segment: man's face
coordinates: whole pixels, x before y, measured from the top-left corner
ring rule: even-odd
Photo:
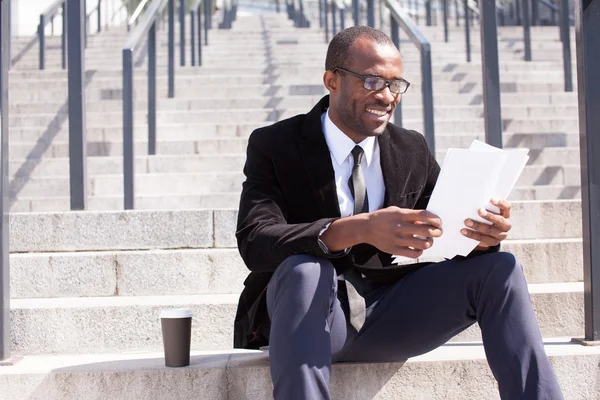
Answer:
[[[357,143],[369,136],[377,136],[382,134],[395,108],[400,100],[401,95],[391,93],[388,87],[378,91],[371,91],[364,88],[362,79],[339,70],[334,74],[328,71],[325,76],[325,83],[331,93],[330,102],[330,116],[333,122],[352,139]],[[361,75],[378,76],[389,80],[402,78],[403,71],[401,58],[397,49],[392,45],[380,45],[365,38],[357,38],[352,47],[353,56],[351,64],[338,66]],[[333,86],[327,84],[333,79],[335,81]]]

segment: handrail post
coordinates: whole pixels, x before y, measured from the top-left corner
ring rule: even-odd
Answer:
[[[197,20],[198,40],[198,66],[202,66],[202,13],[201,6],[200,4],[197,10]]]
[[[98,27],[97,32],[100,33],[101,31],[101,0],[98,0],[97,11],[97,21]]]
[[[329,20],[328,11],[329,7],[328,2],[328,0],[324,0],[324,12],[325,20],[324,18],[325,26],[325,42],[328,43],[329,43],[329,23],[328,18]]]
[[[532,61],[531,47],[531,43],[530,24],[531,23],[529,9],[529,0],[521,0],[522,4],[523,23],[524,35],[524,55],[525,61]]]
[[[66,9],[67,5],[65,0],[62,4],[62,28],[61,47],[62,55],[61,53],[62,63],[62,68],[63,70],[67,68],[67,52],[66,48],[67,44],[68,26],[67,21],[67,13]]]
[[[427,26],[432,26],[432,17],[431,0],[425,0],[426,21],[426,23]]]
[[[323,28],[323,9],[322,0],[318,0],[319,19],[319,28]]]
[[[531,19],[531,26],[535,26],[539,25],[539,4],[538,0],[530,0],[532,1],[531,6],[531,14],[532,18]]]
[[[455,0],[454,5],[455,3],[455,17],[456,27],[460,27],[460,23],[459,6],[459,0]]]
[[[449,41],[448,19],[448,0],[442,0],[443,5],[443,9],[444,29],[444,34],[445,42],[448,43]]]
[[[45,32],[44,34],[45,26],[45,17],[42,13],[40,16],[40,21],[38,27],[38,31],[39,53],[39,70],[43,70],[45,66]]]
[[[205,12],[204,19],[204,36],[205,46],[209,45],[208,44],[208,36],[210,24],[210,17],[211,19],[210,12],[210,8],[209,10],[210,5],[210,1],[209,0],[205,0],[203,1],[204,5],[204,14]]]
[[[354,26],[358,26],[359,24],[359,1],[357,0],[352,0],[353,12]],[[327,0],[323,0],[325,1]]]
[[[344,30],[345,28],[345,8],[341,8],[340,11],[340,22],[341,30]]]
[[[486,143],[499,148],[503,147],[502,133],[503,131],[501,113],[500,91],[499,68],[498,47],[495,0],[480,0],[480,20],[482,59],[484,111]]]
[[[8,185],[9,181],[8,174],[8,160],[9,156],[8,149],[9,142],[8,129],[9,113],[8,100],[8,71],[10,67],[10,48],[9,5],[3,0],[0,4],[0,215],[0,316],[0,365],[10,363],[11,347],[10,302],[10,281],[9,258],[9,240]]]
[[[175,95],[175,64],[175,39],[174,8],[174,4],[175,0],[169,0],[168,7],[169,18],[168,37],[168,97],[172,99]]]
[[[422,86],[423,109],[424,127],[426,141],[431,152],[435,155],[435,138],[434,117],[433,98],[432,75],[432,70],[431,49],[429,43],[421,45],[421,64]]]
[[[123,49],[122,56],[123,54],[123,125],[124,129],[123,134],[123,162],[124,202],[124,209],[129,210],[134,209],[134,169],[135,165],[134,160],[133,126],[134,122],[133,115],[133,107],[134,103],[133,92],[133,55],[132,49]]]
[[[466,51],[467,62],[471,62],[471,46],[470,29],[470,25],[469,21],[470,17],[470,9],[468,6],[468,0],[463,0],[464,7],[465,29]]]
[[[156,48],[157,44],[156,33],[156,22],[154,22],[151,27],[148,33],[148,155],[156,155],[156,113],[157,109],[156,98],[156,73],[157,55]]]
[[[568,0],[561,0],[560,17],[560,25],[562,42],[563,56],[563,64],[565,87],[566,92],[573,92],[572,73],[571,54],[569,10],[569,5]]]
[[[196,49],[195,42],[196,38],[195,37],[195,10],[191,8],[190,13],[190,26],[191,34],[190,41],[191,45],[190,48],[191,62],[191,66],[195,66],[196,62],[195,57],[195,53]]]
[[[374,4],[374,0],[367,0],[367,25],[370,27],[374,28],[375,26],[375,17]]]
[[[332,36],[335,36],[337,32],[337,26],[336,19],[337,9],[336,5],[335,0],[332,0],[331,6],[332,10],[331,9],[332,19]]]
[[[579,115],[581,181],[583,248],[583,262],[585,334],[585,341],[600,341],[600,194],[598,190],[600,173],[600,127],[600,115],[598,111],[600,103],[600,84],[597,73],[600,69],[600,43],[597,39],[600,35],[600,4],[599,0],[586,1],[582,0],[575,0],[575,14],[576,50],[577,54]]]
[[[179,19],[180,41],[180,66],[185,66],[185,11],[186,7],[185,0],[179,0]]]
[[[88,25],[87,8],[87,2],[86,0],[82,0],[83,6],[83,16],[84,36],[84,48],[87,48]]]
[[[393,15],[390,14],[390,20],[391,38],[396,48],[400,51],[399,27],[398,24]],[[397,105],[394,111],[394,124],[400,128],[403,126],[402,115],[402,102],[400,101]]]
[[[71,210],[85,210],[87,202],[86,144],[85,71],[84,46],[84,36],[82,19],[87,19],[81,1],[68,0],[67,5],[68,31],[69,35],[68,42],[68,75],[69,145],[70,185],[70,202]]]

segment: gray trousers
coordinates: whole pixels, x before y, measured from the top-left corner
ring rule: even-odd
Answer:
[[[269,350],[271,376],[276,400],[309,400],[330,399],[329,382],[332,362],[387,362],[402,361],[435,349],[474,323],[479,322],[488,363],[498,383],[501,399],[539,399],[550,400],[563,398],[557,380],[546,355],[521,266],[512,254],[500,252],[483,255],[466,260],[452,260],[426,266],[391,285],[371,285],[365,296],[367,311],[365,323],[358,333],[346,320],[347,304],[338,297],[338,281],[334,267],[327,259],[306,255],[295,255],[288,258],[278,267],[267,289],[267,305],[271,323]]]

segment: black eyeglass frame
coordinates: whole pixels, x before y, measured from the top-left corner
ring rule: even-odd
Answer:
[[[332,70],[333,74],[338,70],[340,70],[350,74],[362,80],[363,82],[363,86],[366,90],[373,91],[380,91],[388,87],[391,93],[396,94],[403,94],[407,91],[410,86],[410,82],[402,78],[389,80],[383,78],[378,76],[370,75],[361,75],[356,73],[340,67],[337,67]],[[378,79],[384,81],[384,85],[381,89],[377,90],[366,87],[366,78],[373,78]],[[392,91],[391,86],[392,83],[397,81],[404,82],[406,86],[405,90],[401,92],[396,92]]]

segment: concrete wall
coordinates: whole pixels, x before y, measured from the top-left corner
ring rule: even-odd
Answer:
[[[55,0],[11,0],[12,14],[12,18],[11,31],[13,36],[33,36],[37,31],[37,27],[39,23],[40,14],[44,12]],[[119,5],[122,4],[122,0],[102,0],[102,26],[106,25],[107,22],[106,15],[113,16]],[[60,34],[62,30],[62,17],[58,14],[54,21],[54,34]],[[89,32],[92,33],[96,31],[97,27],[97,17],[94,12],[90,17]],[[126,17],[124,11],[115,16],[113,21],[108,21],[110,25],[121,24]],[[97,0],[87,0],[88,13],[96,7],[98,2]],[[49,23],[46,28],[47,34],[51,34],[52,29]]]

